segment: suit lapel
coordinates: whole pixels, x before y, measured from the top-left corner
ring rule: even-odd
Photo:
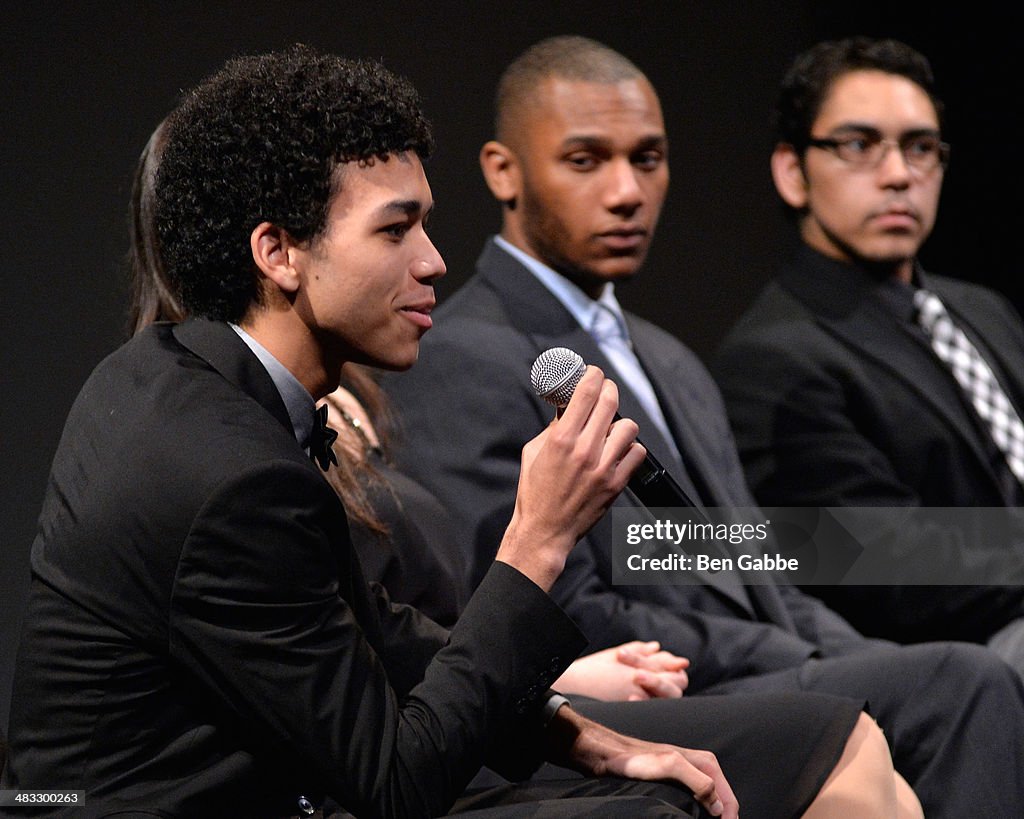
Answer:
[[[701,407],[708,397],[695,394],[692,389],[694,381],[676,352],[655,342],[644,325],[627,316],[636,352],[654,388],[668,424],[686,458],[685,468],[699,487],[699,493],[707,506],[727,506],[737,501],[721,478],[722,469],[711,447],[711,441],[702,426]]]
[[[995,367],[1000,382],[1013,404],[1024,418],[1024,395],[1021,391],[1021,381],[1014,374],[1024,373],[1024,346],[1020,336],[1008,331],[1006,325],[996,319],[986,307],[980,310],[977,302],[968,298],[958,297],[950,283],[922,273],[923,285],[936,292],[943,299],[955,321],[967,332],[976,346]]]
[[[232,384],[255,400],[274,417],[294,436],[294,432],[289,415],[279,391],[264,367],[244,342],[228,324],[201,319],[190,319],[173,328],[174,336],[183,346],[205,361]]]
[[[717,406],[704,407],[708,397],[697,388],[699,381],[688,369],[689,362],[680,356],[676,345],[667,346],[660,342],[644,323],[627,314],[636,353],[649,377],[669,427],[685,460],[685,474],[690,476],[705,507],[718,507],[723,510],[730,507],[755,505],[752,498],[737,498],[735,492],[730,490],[726,478],[727,467],[720,462],[715,436],[705,428],[711,413],[718,413],[722,410]],[[735,570],[716,574],[701,574],[707,582],[749,613],[753,611],[751,606],[768,586],[744,586],[742,571]],[[770,603],[761,608],[772,608]]]

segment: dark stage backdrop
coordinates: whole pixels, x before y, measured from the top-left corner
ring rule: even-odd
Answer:
[[[950,109],[949,135],[955,149],[937,231],[924,256],[935,271],[993,284],[1020,304],[1024,291],[1012,243],[1020,234],[1021,145],[1017,126],[1022,72],[1009,21],[976,3],[945,16],[933,5],[916,5],[913,14],[863,3],[608,2],[478,3],[303,2],[173,3],[95,1],[6,3],[0,8],[2,109],[3,285],[0,300],[3,362],[0,563],[0,727],[5,726],[17,631],[29,581],[28,556],[47,473],[69,405],[93,366],[123,340],[128,287],[122,261],[127,243],[127,206],[132,168],[150,132],[185,89],[231,57],[301,41],[344,54],[379,58],[418,85],[436,127],[439,149],[427,168],[438,205],[432,231],[451,271],[439,288],[441,299],[466,280],[484,238],[498,227],[498,213],[477,171],[477,150],[490,135],[490,98],[501,68],[528,44],[551,34],[580,33],[602,40],[637,61],[660,91],[671,141],[672,186],[650,260],[640,279],[618,290],[623,303],[673,332],[705,358],[793,241],[774,196],[768,172],[768,111],[783,68],[796,52],[820,37],[864,33],[901,37],[931,55]]]

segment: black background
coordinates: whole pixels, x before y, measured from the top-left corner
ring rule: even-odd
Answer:
[[[490,132],[492,92],[501,70],[522,49],[544,36],[574,32],[599,39],[633,59],[648,75],[661,95],[671,146],[671,186],[656,240],[643,275],[618,290],[622,303],[672,331],[705,358],[794,241],[770,182],[768,113],[782,72],[795,53],[821,38],[861,33],[902,38],[930,56],[949,110],[947,135],[954,148],[935,234],[921,253],[929,269],[992,285],[1021,306],[1024,296],[1015,241],[1020,232],[1022,66],[1017,34],[1005,13],[978,2],[941,13],[933,4],[695,2],[399,3],[268,2],[210,3],[162,2],[4,3],[0,8],[0,106],[3,240],[0,245],[2,369],[0,540],[0,726],[5,726],[18,623],[28,586],[28,554],[48,469],[67,410],[92,367],[125,338],[127,207],[133,165],[154,126],[173,106],[179,93],[219,67],[227,57],[305,42],[346,55],[378,58],[419,87],[436,132],[439,150],[426,168],[437,204],[431,232],[451,271],[438,288],[442,299],[466,279],[485,237],[499,227],[499,214],[480,177],[476,156]]]

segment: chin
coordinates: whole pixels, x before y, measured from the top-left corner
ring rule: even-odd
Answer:
[[[917,242],[907,241],[909,242],[888,243],[884,246],[869,249],[862,257],[876,264],[901,264],[916,257],[919,246]]]
[[[395,348],[390,349],[377,354],[367,351],[352,355],[349,360],[353,363],[378,369],[390,371],[406,371],[417,361],[420,347],[417,343],[414,348],[410,350]]]
[[[381,369],[398,372],[406,371],[412,367],[418,359],[418,347],[411,355],[405,356],[392,356],[385,360],[379,361],[373,365]]]
[[[633,278],[639,271],[642,261],[634,259],[619,259],[612,262],[597,266],[595,270],[596,277],[604,281],[619,281]]]

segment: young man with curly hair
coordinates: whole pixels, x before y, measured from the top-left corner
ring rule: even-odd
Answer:
[[[591,369],[563,418],[525,448],[518,501],[492,570],[450,633],[365,584],[338,497],[319,470],[330,468],[329,439],[313,402],[334,389],[348,360],[398,370],[414,363],[445,265],[424,230],[433,202],[421,163],[431,150],[431,135],[413,88],[375,63],[346,60],[300,48],[232,61],[188,95],[171,119],[156,186],[160,248],[190,320],[153,325],[100,363],[76,399],[55,458],[32,552],[32,588],[15,676],[4,792],[75,791],[84,804],[47,800],[51,814],[202,817],[314,815],[326,805],[362,816],[433,816],[449,811],[484,761],[514,780],[529,775],[545,758],[577,769],[586,777],[505,788],[474,805],[553,798],[553,814],[690,815],[699,800],[715,815],[737,816],[736,802],[713,754],[628,738],[583,718],[547,687],[586,645],[575,626],[546,594],[576,541],[604,512],[642,456],[633,422],[616,419],[616,388]]]

